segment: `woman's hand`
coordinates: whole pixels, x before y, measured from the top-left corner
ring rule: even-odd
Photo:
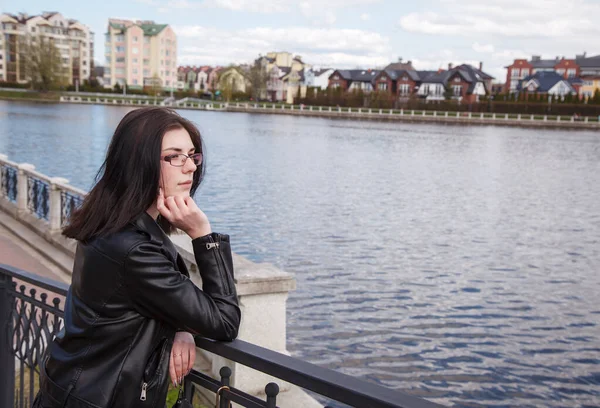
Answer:
[[[210,234],[211,230],[210,224],[205,214],[198,207],[191,197],[170,196],[166,198],[164,197],[162,188],[161,187],[157,201],[157,209],[161,215],[167,219],[173,226],[182,230],[188,234],[193,239]]]
[[[193,367],[196,355],[196,348],[193,336],[187,332],[177,332],[176,334],[171,352],[169,368],[170,375],[174,386],[177,386],[183,382],[183,377],[189,373]]]

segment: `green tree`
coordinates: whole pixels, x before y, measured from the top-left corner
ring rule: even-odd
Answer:
[[[54,43],[54,39],[39,34],[21,36],[19,44],[19,56],[21,65],[26,77],[30,79],[34,88],[43,91],[47,91],[53,88],[68,85],[69,79],[69,67],[64,67],[60,51]]]

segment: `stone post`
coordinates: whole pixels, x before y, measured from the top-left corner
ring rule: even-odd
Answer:
[[[35,166],[27,163],[23,163],[18,165],[17,182],[17,208],[19,213],[27,212],[28,210],[27,203],[28,205],[28,176],[25,170],[35,170]]]
[[[50,233],[58,232],[61,228],[62,214],[61,191],[62,191],[59,184],[66,184],[69,182],[66,178],[56,177],[51,179],[50,184],[50,191],[49,195],[50,203],[49,207],[50,209],[49,219],[50,229]]]

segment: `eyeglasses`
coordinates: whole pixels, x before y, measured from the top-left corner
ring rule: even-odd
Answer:
[[[188,158],[191,159],[196,166],[201,165],[203,157],[202,153],[196,153],[189,155],[184,154],[180,154],[175,154],[164,156],[163,160],[170,163],[171,165],[176,167],[180,167],[184,166]]]

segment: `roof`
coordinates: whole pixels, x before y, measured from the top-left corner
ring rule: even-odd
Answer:
[[[360,82],[372,82],[379,73],[379,70],[373,70],[369,69],[367,70],[338,70],[334,72],[338,72],[341,77],[346,80]]]
[[[600,67],[600,55],[584,58],[580,58],[576,59],[576,63],[581,67],[585,68]]]
[[[522,87],[526,85],[530,80],[535,80],[538,85],[537,91],[542,92],[547,92],[559,82],[564,81],[568,83],[563,77],[555,72],[551,71],[539,71],[532,75],[528,76],[522,81],[518,84],[517,89],[522,91]]]
[[[315,76],[319,76],[328,71],[333,70],[333,68],[324,68],[322,69],[315,70],[311,71],[313,72]]]
[[[423,83],[434,83],[445,84],[450,76],[449,73],[451,71],[430,71],[431,73],[425,76],[421,77],[422,84]]]
[[[168,24],[141,24],[140,26],[144,32],[145,37],[146,36],[151,36],[159,34],[160,32],[168,26]]]
[[[533,68],[554,68],[554,66],[560,61],[557,59],[542,59],[532,58],[532,60],[528,62],[531,64]]]
[[[411,61],[409,61],[405,63],[403,62],[398,62],[392,63],[388,65],[384,68],[384,70],[388,70],[397,71],[401,70],[414,71],[414,69]]]

